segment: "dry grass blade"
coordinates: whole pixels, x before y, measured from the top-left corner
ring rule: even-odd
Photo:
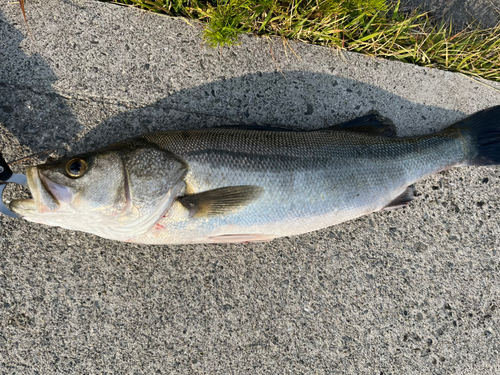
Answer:
[[[54,150],[48,150],[50,151],[46,151],[38,153],[33,154],[22,158],[9,163],[7,164],[10,166],[17,164],[22,162],[33,158],[38,157],[50,154],[56,151]]]
[[[28,23],[25,11],[24,0],[19,0],[19,2],[21,10],[28,32],[29,35],[33,42],[34,42],[34,39],[30,29]]]

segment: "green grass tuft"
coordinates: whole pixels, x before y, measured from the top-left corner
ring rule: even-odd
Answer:
[[[500,81],[500,25],[491,29],[481,29],[471,26],[458,33],[454,33],[451,27],[443,24],[436,26],[434,20],[424,13],[400,14],[398,4],[388,6],[385,0],[220,0],[210,1],[188,0],[105,0],[139,7],[155,12],[165,13],[172,16],[183,16],[205,22],[204,37],[205,42],[213,47],[237,44],[239,36],[245,33],[280,36],[289,39],[295,39],[355,52],[453,71],[496,81]]]

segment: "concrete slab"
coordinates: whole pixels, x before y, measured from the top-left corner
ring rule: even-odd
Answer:
[[[443,19],[446,21],[451,21],[458,29],[463,28],[468,24],[474,22],[485,28],[491,28],[496,26],[500,21],[500,0],[401,0],[401,10],[411,11],[418,8],[429,13],[438,20]],[[395,3],[398,0],[390,0]]]
[[[5,373],[263,374],[276,373],[333,374],[497,373],[500,365],[499,262],[500,167],[453,169],[416,184],[420,198],[408,208],[381,213],[307,235],[248,245],[143,246],[118,243],[83,234],[0,217],[0,370]],[[270,124],[289,127],[318,128],[376,110],[395,121],[401,136],[436,131],[477,110],[500,104],[500,85],[445,72],[345,53],[341,55],[328,48],[244,36],[240,46],[215,51],[202,44],[199,25],[93,1],[74,0],[30,1],[26,7],[35,44],[27,37],[18,4],[0,1],[0,143],[7,161],[47,149],[57,149],[59,154],[82,151],[152,130],[190,128],[237,123]]]

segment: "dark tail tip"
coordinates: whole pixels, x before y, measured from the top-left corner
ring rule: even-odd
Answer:
[[[459,129],[463,136],[469,139],[469,146],[468,165],[480,166],[500,164],[500,105],[498,105],[478,112],[450,126],[450,128]]]

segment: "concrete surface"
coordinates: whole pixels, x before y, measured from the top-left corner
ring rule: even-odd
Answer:
[[[442,19],[449,21],[459,29],[463,28],[468,24],[474,22],[478,24],[482,27],[489,28],[495,27],[500,21],[500,0],[401,0],[401,10],[410,11],[418,8],[427,12],[437,19]],[[398,0],[389,0],[395,2]]]
[[[249,245],[141,246],[108,241],[86,234],[51,228],[1,216],[0,222],[0,373],[10,374],[346,374],[494,374],[500,372],[500,252],[500,167],[452,169],[417,184],[418,200],[407,208],[371,215],[355,221],[302,236]],[[213,51],[201,43],[199,25],[93,1],[61,0],[27,2],[27,13],[35,40],[34,44],[27,36],[18,4],[0,1],[0,143],[7,161],[35,152],[56,148],[59,154],[82,151],[152,130],[190,128],[236,123],[271,124],[292,127],[318,128],[376,110],[395,121],[401,136],[436,131],[473,112],[500,103],[500,85],[445,72],[364,57],[300,43],[290,43],[300,60],[280,40],[243,37],[241,46]],[[8,194],[22,194],[12,187]]]

